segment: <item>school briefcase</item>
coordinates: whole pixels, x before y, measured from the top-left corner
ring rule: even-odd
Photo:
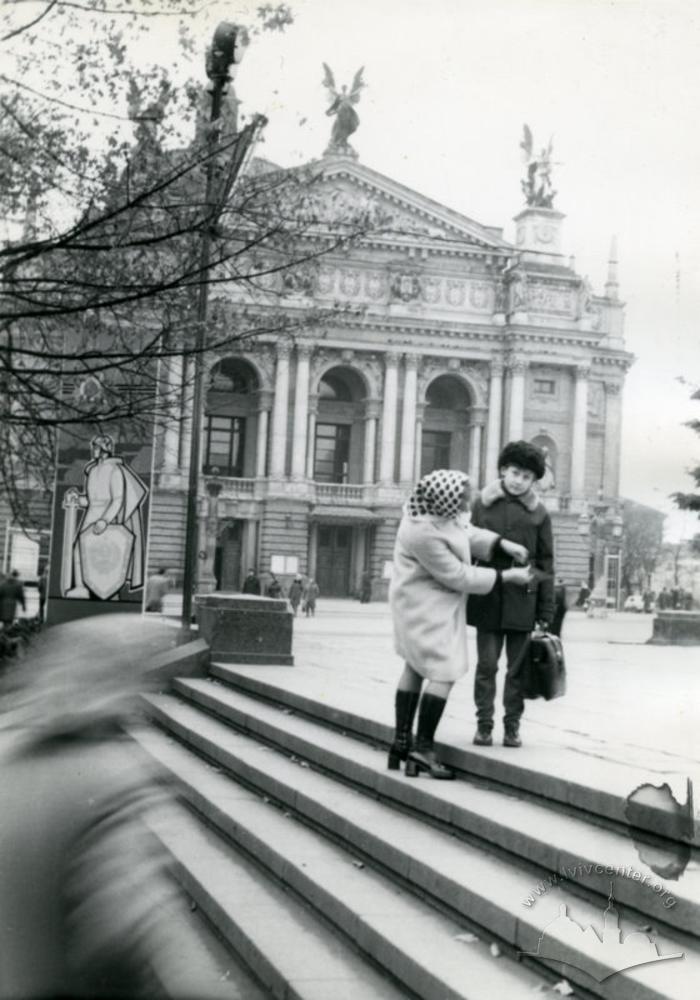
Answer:
[[[521,669],[521,691],[524,698],[531,699],[542,697],[546,700],[551,700],[566,694],[566,674],[563,648],[560,638],[554,634],[536,631],[531,634]]]

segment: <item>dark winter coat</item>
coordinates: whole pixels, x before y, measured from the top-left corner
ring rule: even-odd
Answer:
[[[253,574],[249,574],[246,578],[243,585],[242,593],[253,595],[261,595],[261,585],[259,579]]]
[[[553,543],[551,519],[542,502],[532,490],[520,497],[512,497],[504,492],[500,479],[486,486],[475,501],[472,512],[472,524],[476,527],[489,529],[508,540],[524,545],[530,554],[530,561],[539,570],[547,574],[547,578],[526,588],[508,583],[495,587],[491,593],[484,595],[471,595],[468,602],[467,621],[481,631],[531,631],[536,621],[552,621],[554,609],[553,580]],[[513,561],[498,546],[490,561],[484,564],[497,569],[511,568]]]

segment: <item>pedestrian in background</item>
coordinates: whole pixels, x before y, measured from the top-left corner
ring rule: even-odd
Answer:
[[[288,593],[288,598],[294,614],[296,616],[302,599],[303,591],[303,581],[301,575],[297,575],[290,586]]]
[[[156,573],[151,575],[148,579],[146,585],[145,610],[149,612],[162,612],[163,608],[163,600],[170,588],[170,582],[168,577],[166,568],[160,568]]]
[[[178,639],[170,627],[139,615],[119,614],[86,619],[45,630],[33,646],[12,694],[6,697],[0,722],[0,815],[3,819],[0,845],[0,997],[162,997],[162,982],[176,983],[189,974],[169,936],[170,916],[177,897],[168,872],[169,858],[145,825],[146,810],[167,797],[161,780],[120,726],[132,716],[145,665],[151,657],[172,648]]]
[[[5,628],[10,628],[17,616],[17,608],[25,609],[25,600],[24,589],[17,570],[13,569],[10,574],[0,585],[0,620]]]
[[[557,577],[554,589],[554,611],[550,629],[551,633],[561,637],[561,632],[565,615],[568,607],[567,600],[566,586],[562,577]]]
[[[49,564],[45,563],[39,574],[37,585],[39,600],[39,609],[38,616],[41,623],[45,620],[45,610],[48,586]]]
[[[256,595],[261,596],[261,586],[260,581],[256,574],[255,569],[251,568],[248,572],[243,585],[242,592],[245,594]]]
[[[388,756],[388,767],[396,770],[405,759],[407,776],[415,776],[423,770],[436,779],[453,779],[454,773],[439,762],[434,749],[434,736],[452,686],[468,669],[467,634],[465,624],[466,595],[471,592],[485,594],[506,581],[523,586],[529,582],[530,572],[525,567],[500,570],[471,566],[471,554],[487,560],[497,547],[522,563],[528,558],[524,547],[502,539],[494,531],[469,529],[464,516],[469,504],[469,479],[458,470],[438,470],[423,477],[416,486],[405,507],[395,543],[390,601],[393,618],[395,650],[406,661],[395,696],[396,733]],[[417,708],[418,716],[416,743],[412,746],[412,727]]]
[[[361,603],[369,603],[371,600],[371,594],[372,582],[371,573],[367,570],[362,575],[361,583],[360,600]]]
[[[525,706],[517,676],[534,626],[546,632],[552,622],[554,610],[553,587],[553,540],[551,519],[544,505],[532,487],[545,473],[545,460],[541,449],[525,440],[507,443],[498,458],[499,478],[483,488],[472,509],[472,525],[493,531],[518,542],[526,548],[534,564],[538,582],[526,590],[506,584],[483,596],[476,595],[470,598],[468,606],[468,622],[476,627],[478,656],[474,688],[477,722],[474,744],[482,746],[491,746],[498,663],[504,644],[506,649],[507,667],[504,689],[504,747],[520,747],[519,723]],[[498,549],[487,565],[503,570],[509,563],[507,555]]]
[[[283,596],[282,588],[274,573],[270,573],[271,579],[270,583],[268,584],[266,596],[277,599]]]
[[[303,592],[303,607],[306,617],[315,616],[316,602],[320,592],[319,587],[314,579],[310,579],[306,585]]]

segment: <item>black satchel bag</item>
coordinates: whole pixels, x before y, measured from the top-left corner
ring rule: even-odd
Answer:
[[[528,642],[520,672],[520,683],[522,695],[525,699],[535,699],[541,697],[548,701],[564,695],[566,690],[566,674],[563,648],[559,636],[550,633],[533,632]]]

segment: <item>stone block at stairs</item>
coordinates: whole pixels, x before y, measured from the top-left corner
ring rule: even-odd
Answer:
[[[292,646],[292,627],[293,615],[289,611],[286,601],[245,595],[209,594],[196,597],[196,612],[200,633],[210,646],[212,659],[227,663],[277,665],[293,665]]]

